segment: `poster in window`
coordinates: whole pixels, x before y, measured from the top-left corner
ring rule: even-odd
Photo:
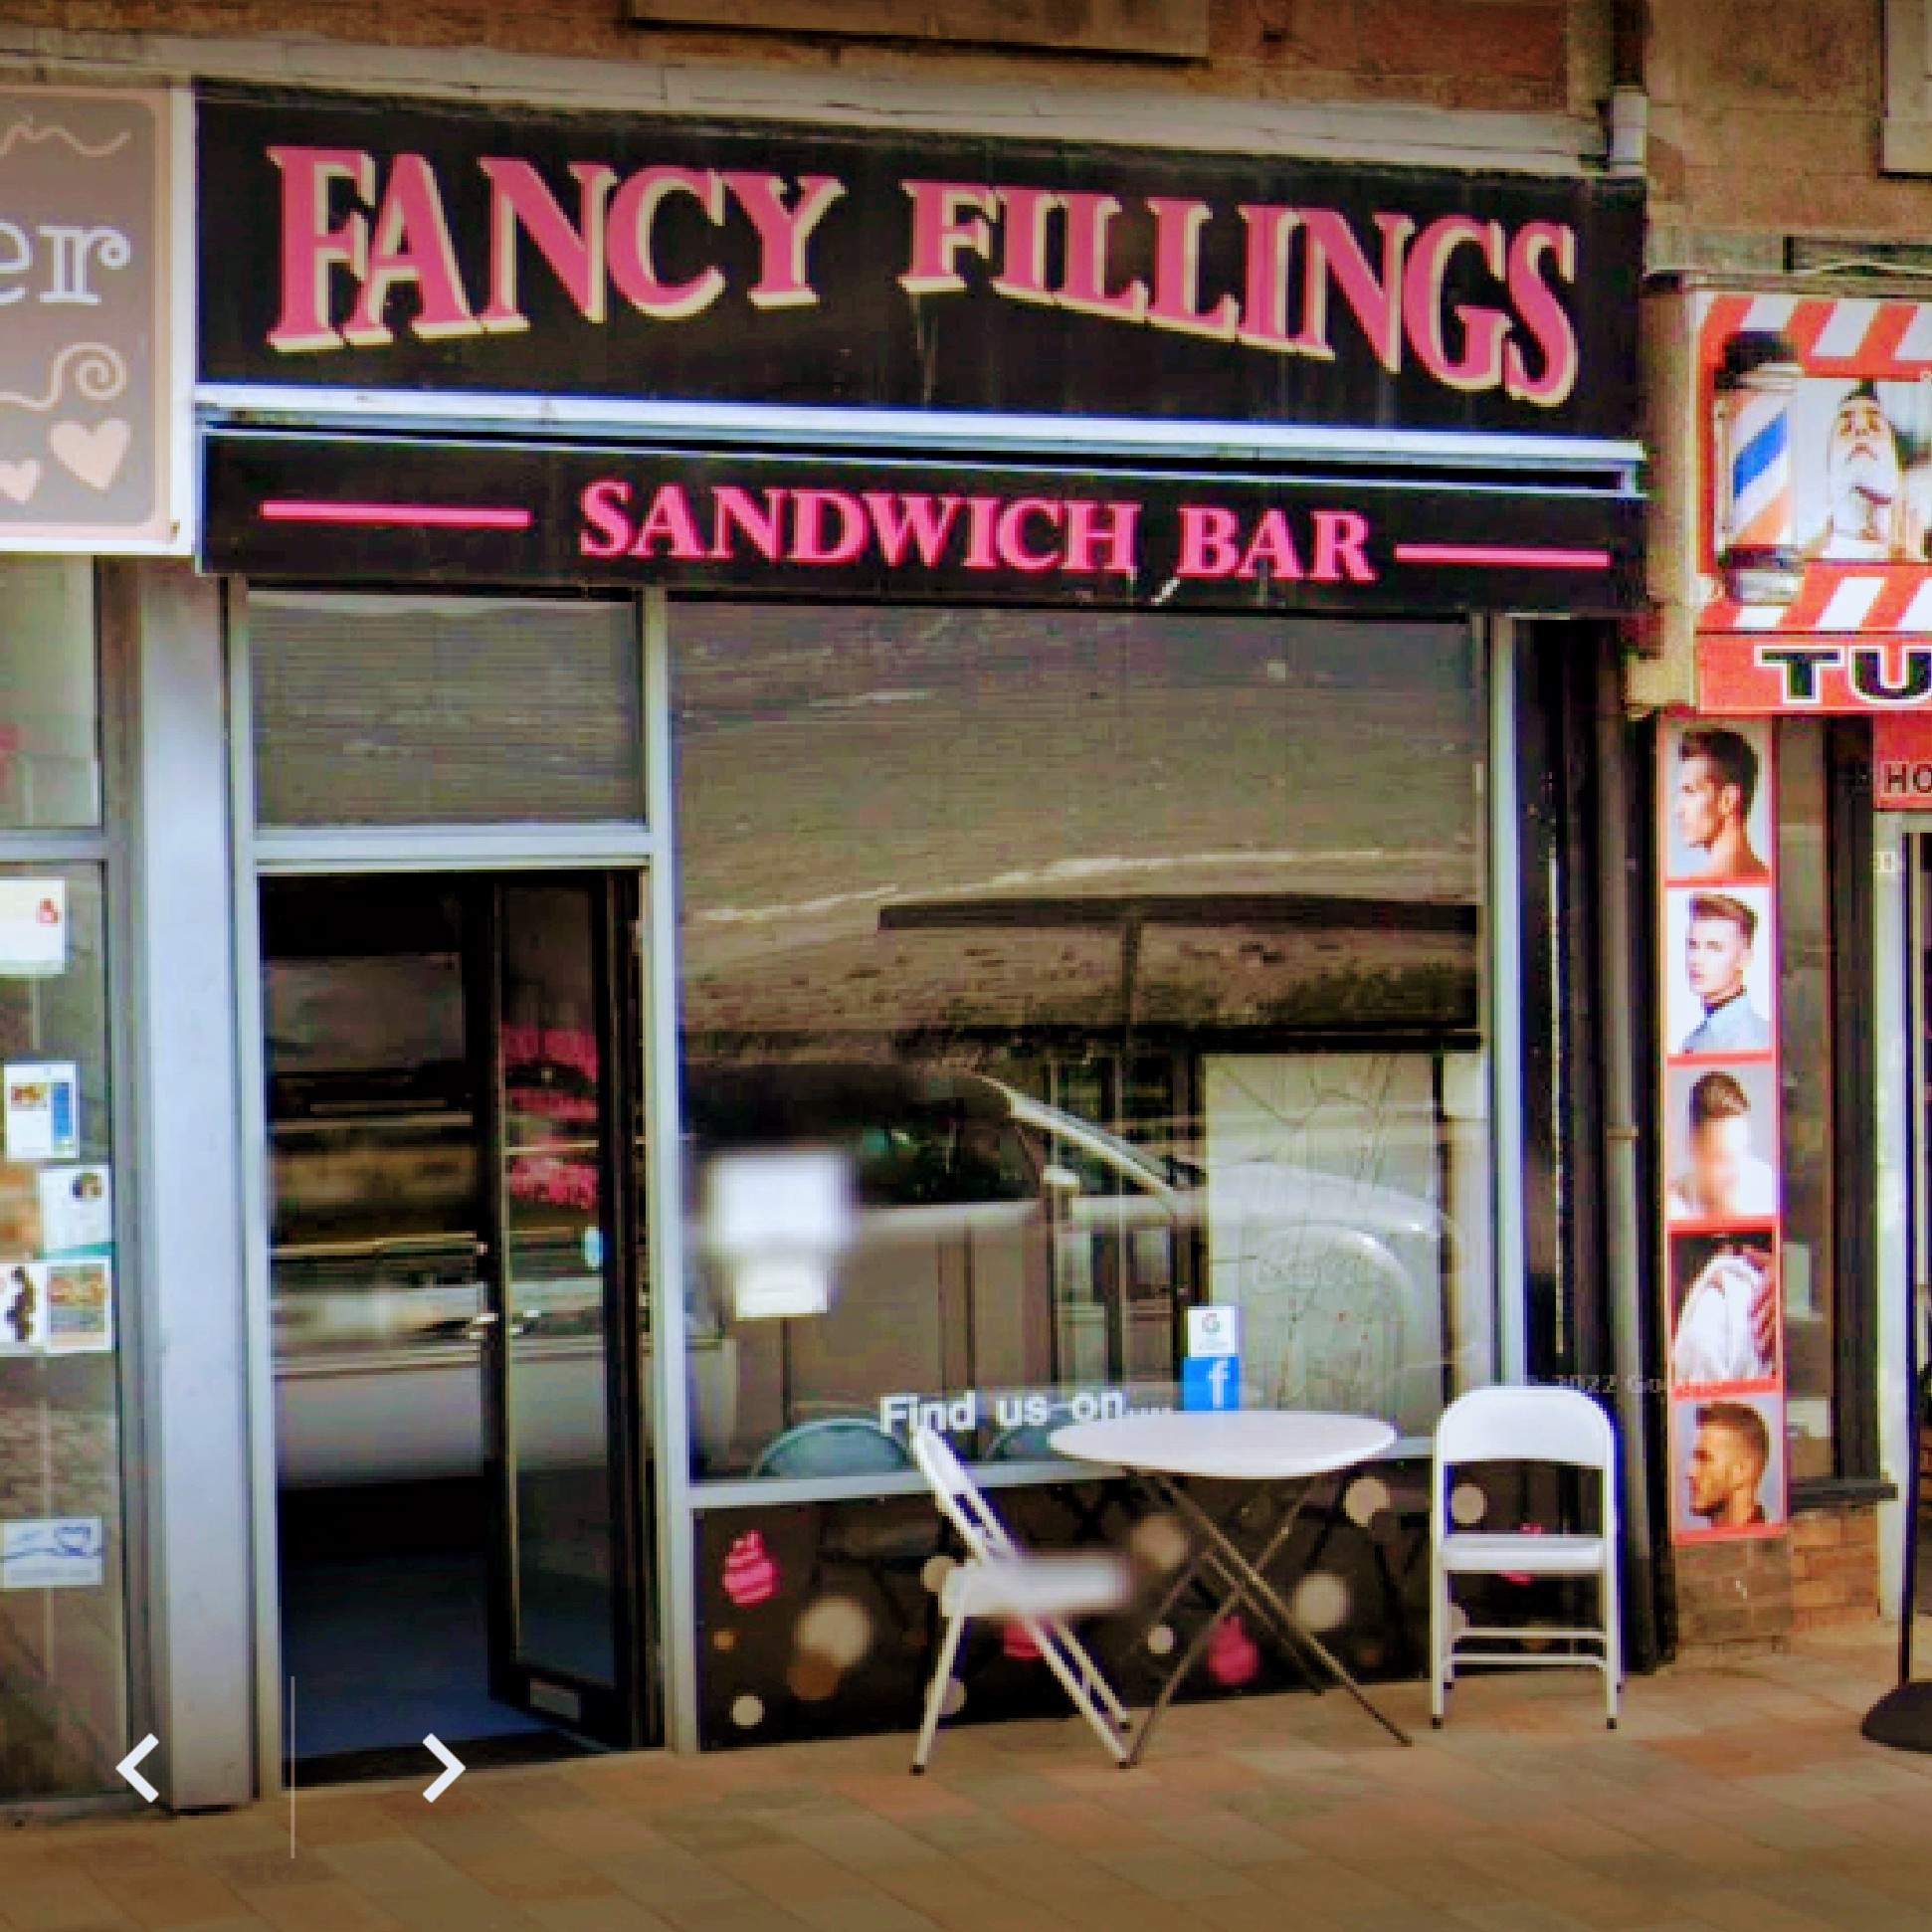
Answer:
[[[0,1072],[4,1096],[4,1126],[7,1157],[14,1162],[73,1160],[79,1151],[79,1080],[77,1064],[71,1062],[6,1063]]]
[[[1670,1244],[1673,1316],[1670,1359],[1672,1385],[1681,1391],[1775,1386],[1779,1370],[1781,1298],[1775,1234],[1766,1230],[1737,1230],[1675,1237]]]
[[[50,1257],[108,1254],[112,1245],[112,1207],[109,1169],[102,1165],[63,1165],[40,1168],[37,1175],[44,1253]]]
[[[46,1262],[46,1347],[49,1354],[100,1353],[112,1348],[112,1283],[110,1262],[106,1258],[91,1257]]]
[[[1770,1055],[1773,1045],[1773,962],[1775,939],[1770,890],[1761,886],[1710,887],[1673,885],[1666,889],[1664,908],[1664,1000],[1670,1052],[1676,1056],[1694,1057]]]
[[[97,1516],[35,1519],[0,1523],[0,1590],[98,1587],[103,1583],[105,1543],[102,1519]]]
[[[45,1264],[27,1259],[0,1260],[0,1358],[40,1355],[46,1347],[48,1296]]]
[[[56,977],[66,971],[68,947],[67,883],[63,878],[0,877],[0,977]]]

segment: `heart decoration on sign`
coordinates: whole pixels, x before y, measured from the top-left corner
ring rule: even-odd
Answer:
[[[34,494],[40,482],[41,466],[36,460],[28,459],[17,462],[0,462],[0,494],[17,504],[25,504]]]
[[[91,429],[77,422],[65,421],[55,424],[49,434],[49,445],[55,455],[76,478],[96,490],[103,491],[111,485],[127,453],[131,432],[125,419],[109,418]]]

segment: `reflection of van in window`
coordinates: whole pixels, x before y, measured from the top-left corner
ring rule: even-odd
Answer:
[[[892,1064],[754,1063],[686,1068],[683,1101],[694,1189],[710,1154],[805,1145],[836,1148],[849,1157],[861,1217],[826,1316],[729,1325],[701,1255],[691,1256],[694,1435],[705,1471],[744,1470],[786,1428],[832,1415],[876,1418],[881,1397],[903,1393],[1171,1381],[1177,1373],[1181,1309],[1211,1295],[1246,1307],[1245,1374],[1254,1402],[1360,1409],[1426,1428],[1439,1401],[1445,1224],[1431,1203],[1367,1183],[1260,1159],[1210,1167],[1137,1147],[1098,1126],[978,1073]],[[290,1104],[276,1125],[277,1242],[329,1223],[345,1157],[358,1169],[350,1193],[412,1207],[408,1232],[368,1254],[354,1242],[278,1262],[278,1375],[283,1387],[283,1481],[293,1485],[465,1472],[481,1466],[476,1233],[459,1205],[476,1197],[469,1121],[456,1095],[419,1092],[349,1108],[340,1092],[310,1114]],[[592,1445],[562,1440],[600,1407],[566,1400],[573,1347],[587,1381],[601,1372],[596,1342],[571,1342],[572,1328],[595,1324],[596,1277],[559,1271],[530,1315],[554,1356],[556,1453],[581,1456]]]
[[[1178,1368],[1180,1310],[1212,1292],[1247,1308],[1246,1376],[1254,1401],[1368,1410],[1426,1428],[1441,1401],[1441,1308],[1446,1225],[1431,1203],[1370,1184],[1260,1159],[1211,1167],[1138,1148],[1097,1126],[978,1073],[891,1065],[749,1063],[688,1069],[684,1097],[694,1152],[827,1145],[849,1154],[861,1210],[859,1240],[840,1267],[831,1311],[806,1322],[737,1325],[737,1437],[728,1465],[743,1466],[783,1429],[830,1415],[873,1416],[888,1394],[1173,1380]],[[699,1332],[724,1333],[723,1297],[706,1290],[694,1312]]]

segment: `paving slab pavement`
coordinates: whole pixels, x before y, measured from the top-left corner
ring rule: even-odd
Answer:
[[[1932,1932],[1932,1757],[1887,1752],[1858,1737],[1858,1718],[1891,1678],[1895,1638],[1877,1627],[1810,1638],[1790,1653],[1676,1667],[1631,1683],[1624,1726],[1606,1731],[1593,1675],[1547,1672],[1466,1679],[1445,1731],[1430,1731],[1422,1685],[1379,1691],[1417,1741],[1403,1751],[1342,1697],[1282,1694],[1173,1710],[1142,1769],[1111,1769],[1075,1721],[974,1726],[944,1733],[928,1776],[907,1776],[908,1737],[755,1749],[684,1761],[655,1752],[470,1773],[431,1807],[419,1781],[298,1791],[292,1853],[286,1801],[201,1818],[113,1817],[0,1827],[0,1926],[11,1932]]]

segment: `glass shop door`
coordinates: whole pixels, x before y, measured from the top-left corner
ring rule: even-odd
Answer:
[[[492,880],[483,912],[485,940],[472,955],[486,1058],[485,1212],[491,1232],[483,1327],[484,1449],[490,1499],[490,1690],[493,1698],[615,1746],[641,1742],[658,1731],[644,1590],[640,1375],[644,1305],[639,1178],[643,1117],[638,946],[640,881],[636,874],[601,872]]]

